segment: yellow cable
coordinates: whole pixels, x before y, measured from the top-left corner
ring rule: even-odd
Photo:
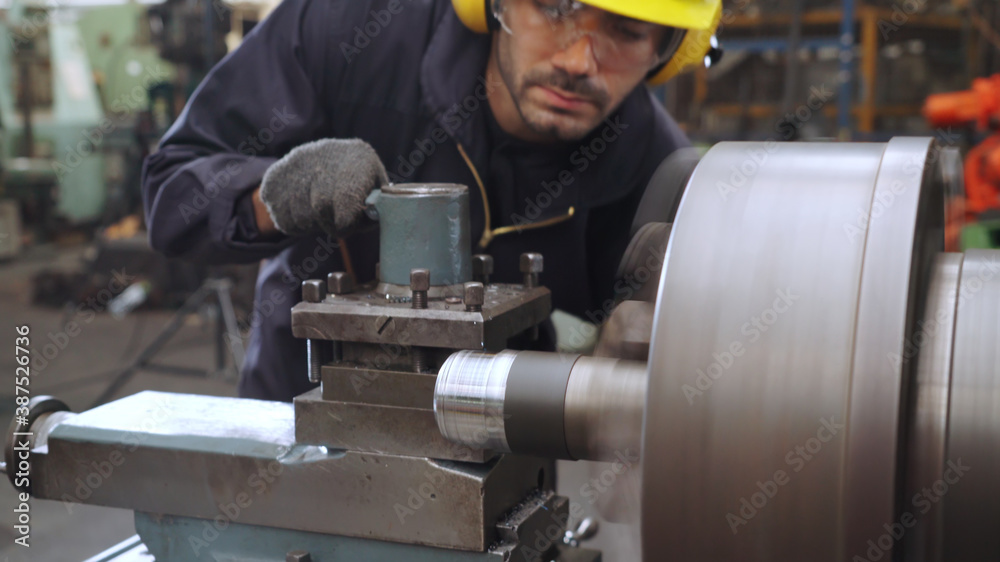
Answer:
[[[495,237],[513,232],[546,227],[569,220],[575,215],[575,208],[571,206],[565,215],[548,219],[525,225],[515,225],[500,227],[496,229],[491,229],[491,214],[486,189],[484,184],[476,168],[467,154],[462,144],[456,141],[457,148],[464,161],[472,173],[481,193],[485,215],[485,223],[484,230],[479,243],[480,248],[485,249]]]
[[[462,144],[456,141],[457,148],[460,154],[471,171],[480,190],[482,200],[485,214],[485,222],[484,230],[479,243],[480,247],[484,249],[489,244],[493,237],[491,229],[491,213],[485,186],[476,168],[467,154]]]

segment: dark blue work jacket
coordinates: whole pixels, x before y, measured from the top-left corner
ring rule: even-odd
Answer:
[[[362,138],[375,148],[394,182],[454,182],[470,186],[473,244],[483,241],[487,205],[495,235],[484,249],[495,257],[496,282],[519,282],[518,255],[526,251],[542,252],[546,261],[542,282],[552,290],[554,307],[597,320],[615,292],[615,270],[627,244],[630,224],[647,183],[658,164],[676,148],[688,145],[685,136],[643,85],[632,92],[614,114],[585,139],[559,147],[532,147],[498,133],[486,100],[486,88],[501,87],[484,79],[491,40],[464,28],[447,0],[285,0],[208,74],[144,168],[143,193],[151,246],[170,256],[183,256],[209,263],[266,261],[259,274],[249,343],[239,391],[241,396],[286,401],[308,389],[305,343],[290,334],[290,307],[299,301],[300,281],[344,269],[343,251],[325,235],[262,241],[255,227],[249,194],[258,186],[267,167],[301,143],[323,138]],[[347,239],[347,252],[360,281],[372,279],[378,256],[377,232],[362,232]],[[486,202],[475,179],[474,169],[484,182]]]

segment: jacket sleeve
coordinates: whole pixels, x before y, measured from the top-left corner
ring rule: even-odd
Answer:
[[[259,185],[266,168],[297,145],[326,136],[329,121],[321,101],[325,98],[327,36],[322,25],[333,16],[330,2],[306,0],[285,0],[245,38],[243,44],[215,66],[195,91],[179,117],[161,141],[158,151],[148,157],[144,163],[142,185],[144,205],[151,247],[169,256],[182,256],[205,263],[250,262],[271,256],[295,241],[287,238],[262,240],[257,232],[249,194]]]

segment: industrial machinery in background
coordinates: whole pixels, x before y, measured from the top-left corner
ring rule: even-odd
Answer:
[[[302,282],[302,301],[292,308],[292,333],[306,340],[310,379],[322,384],[289,404],[146,391],[75,415],[54,397],[33,397],[25,426],[11,427],[5,468],[17,488],[39,498],[135,509],[138,537],[94,560],[312,560],[318,562],[424,560],[601,560],[603,554],[575,546],[593,527],[573,527],[565,499],[553,493],[552,459],[610,460],[641,447],[641,538],[644,561],[839,562],[843,560],[980,561],[1000,558],[1000,251],[944,252],[944,195],[956,161],[929,138],[897,138],[886,144],[723,143],[709,150],[691,176],[672,224],[643,227],[637,237],[669,232],[667,251],[647,256],[649,244],[636,243],[624,261],[642,269],[662,262],[646,361],[503,349],[511,336],[531,332],[550,312],[550,292],[539,285],[541,255],[522,255],[523,284],[490,283],[491,259],[468,255],[468,192],[456,185],[393,185],[372,197],[382,239],[378,281],[359,287],[344,273]],[[624,350],[644,347],[632,333]],[[27,461],[15,457],[15,447],[31,451]],[[16,471],[30,471],[30,481],[16,481]]]
[[[85,131],[98,130],[103,113],[100,99],[92,77],[91,67],[81,44],[79,29],[69,16],[54,9],[15,4],[6,12],[4,25],[0,25],[0,106],[4,138],[2,158],[5,175],[5,195],[25,203],[28,218],[35,224],[45,224],[58,215],[73,223],[94,220],[101,216],[106,195],[103,154],[87,145]]]
[[[164,99],[170,98],[174,102],[168,125],[215,63],[219,61],[228,52],[236,48],[242,40],[266,15],[276,2],[271,1],[255,2],[223,2],[215,0],[168,0],[148,7],[147,18],[151,42],[156,46],[162,58],[177,66],[177,78],[171,85],[171,91],[161,93]]]
[[[971,146],[965,158],[964,170],[965,184],[964,212],[967,219],[973,223],[963,228],[962,237],[963,248],[1000,248],[1000,73],[993,76],[974,80],[970,90],[932,95],[927,98],[924,107],[924,115],[931,126],[942,128],[958,127],[967,131]]]
[[[61,227],[89,229],[104,227],[139,211],[141,203],[141,166],[211,66],[237,45],[266,11],[266,4],[240,3],[235,9],[227,3],[203,0],[181,0],[150,6],[133,3],[84,7],[50,6],[40,2],[17,0],[0,13],[0,146],[0,167],[5,175],[0,198],[17,202],[36,240],[47,240]]]
[[[48,240],[62,227],[85,229],[108,225],[139,208],[139,171],[146,148],[136,132],[149,105],[147,90],[159,83],[173,81],[173,67],[158,56],[142,33],[145,14],[141,6],[132,4],[75,9],[30,2],[14,2],[0,17],[0,132],[4,138],[0,158],[4,174],[4,197],[17,201],[37,240]]]
[[[662,100],[693,140],[710,144],[722,140],[764,140],[825,139],[883,141],[897,135],[925,135],[928,129],[920,115],[920,106],[926,94],[960,88],[978,69],[985,54],[997,49],[984,38],[989,37],[977,24],[978,11],[992,13],[995,2],[940,0],[724,0],[723,25],[719,35],[727,54],[718,65],[683,76],[669,85]]]

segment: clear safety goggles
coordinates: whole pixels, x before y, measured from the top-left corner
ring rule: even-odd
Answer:
[[[497,0],[494,5],[495,16],[505,31],[516,37],[548,42],[560,50],[567,49],[585,37],[589,38],[593,54],[599,65],[620,70],[642,69],[649,70],[667,60],[674,52],[683,36],[683,30],[666,28],[671,38],[664,39],[660,30],[661,26],[615,14],[573,0]],[[668,42],[667,49],[661,49],[664,41]]]

